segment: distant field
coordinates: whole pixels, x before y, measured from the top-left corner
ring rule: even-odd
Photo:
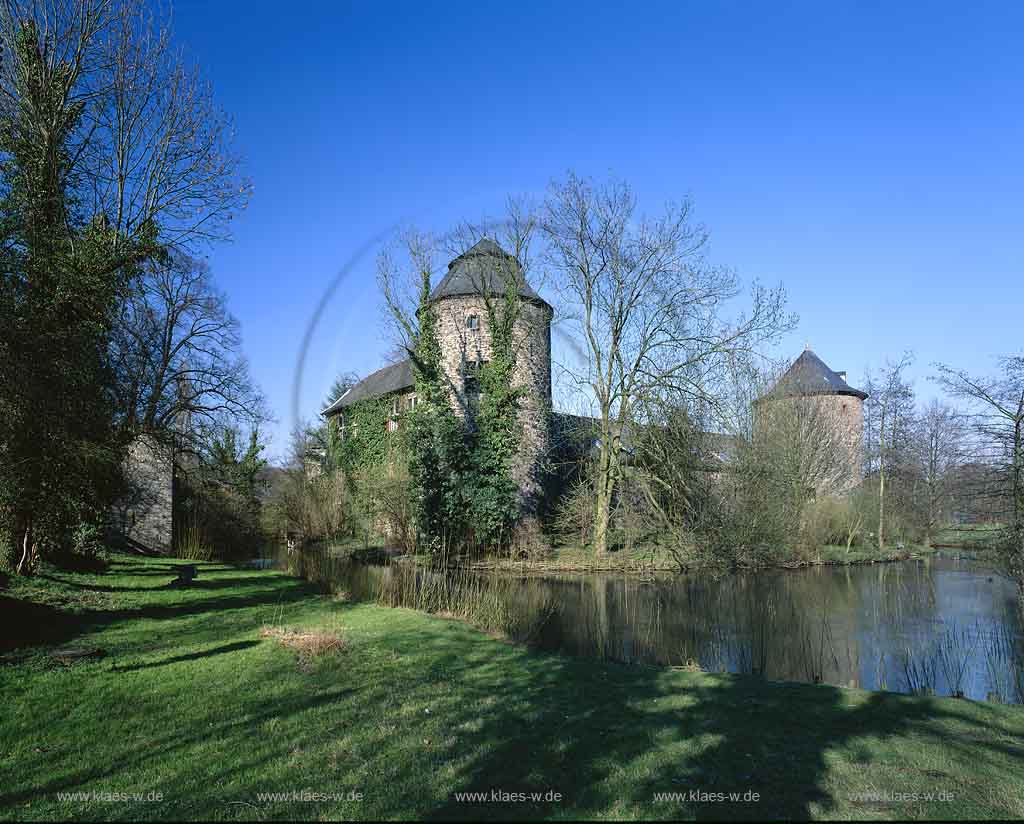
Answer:
[[[950,526],[937,533],[933,541],[934,545],[941,546],[959,547],[967,549],[992,549],[995,540],[1003,528],[1001,524],[978,524],[970,525]]]

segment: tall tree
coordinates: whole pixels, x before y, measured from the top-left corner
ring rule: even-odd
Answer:
[[[967,419],[973,434],[974,461],[992,470],[982,477],[995,479],[999,486],[1000,512],[1007,526],[1003,543],[1008,568],[1017,581],[1024,598],[1024,355],[1001,357],[998,362],[999,372],[993,376],[978,376],[940,364],[938,368],[938,381],[952,395],[968,403]]]
[[[166,438],[174,437],[181,445],[199,454],[204,447],[198,441],[208,434],[214,437],[230,426],[256,427],[267,417],[262,396],[251,378],[247,361],[241,352],[240,325],[228,310],[225,296],[214,287],[206,264],[174,251],[147,261],[123,301],[112,338],[111,357],[117,377],[116,393],[119,425],[129,434],[142,431]]]
[[[112,330],[119,319],[118,308],[145,261],[226,236],[232,216],[246,204],[250,191],[230,150],[230,123],[213,107],[209,89],[172,48],[166,25],[144,0],[7,0],[0,9],[0,314],[0,517],[7,545],[20,545],[18,568],[31,570],[41,543],[60,543],[74,520],[98,518],[112,495],[121,444],[112,423],[117,413],[131,419],[133,409],[116,409],[119,390],[110,358]]]
[[[963,462],[965,454],[963,416],[947,403],[934,398],[916,418],[914,436],[918,471],[923,489],[922,511],[926,544],[930,546],[937,528],[948,515],[956,472]]]
[[[332,383],[323,402],[323,406],[327,407],[336,401],[351,388],[360,381],[359,375],[352,371],[344,371],[337,376]]]
[[[866,443],[868,468],[876,474],[878,482],[878,518],[877,541],[880,549],[885,549],[887,485],[893,474],[905,467],[904,461],[910,456],[914,415],[914,395],[912,387],[905,377],[906,370],[914,360],[912,354],[906,353],[897,361],[887,361],[884,367],[866,376],[865,426],[867,431]]]
[[[409,416],[409,468],[419,530],[430,542],[430,549],[446,553],[451,546],[462,538],[467,523],[463,481],[466,473],[467,453],[464,428],[453,412],[449,390],[444,375],[436,309],[430,301],[431,273],[425,256],[413,254],[418,263],[420,287],[416,327],[406,318],[406,328],[410,330],[410,345],[407,350],[412,360],[418,403]]]
[[[739,281],[732,271],[709,264],[704,257],[708,232],[693,222],[690,202],[668,208],[656,219],[638,214],[635,196],[626,184],[615,180],[602,186],[573,175],[552,185],[544,208],[543,228],[549,247],[548,262],[561,297],[570,335],[583,343],[582,363],[567,368],[577,383],[586,386],[596,408],[597,459],[594,475],[594,546],[598,555],[607,552],[613,500],[623,474],[624,434],[638,416],[641,398],[669,390],[697,405],[715,405],[714,385],[732,360],[746,356],[793,325],[793,318],[786,313],[784,291],[753,286],[750,312],[731,321],[723,316],[724,306],[740,293]]]
[[[76,167],[87,100],[79,84],[88,67],[89,45],[104,17],[99,12],[84,14],[64,33],[71,42],[57,42],[53,31],[40,27],[32,17],[11,19],[9,6],[0,20],[3,72],[0,87],[0,167],[4,188],[2,208],[5,235],[2,249],[0,395],[0,516],[6,524],[5,555],[16,554],[15,568],[22,573],[33,571],[42,548],[61,546],[77,521],[95,521],[112,489],[119,455],[112,429],[111,375],[105,355],[119,296],[149,243],[122,245],[119,255],[109,254],[113,232],[102,215],[89,216],[77,194],[81,171]]]

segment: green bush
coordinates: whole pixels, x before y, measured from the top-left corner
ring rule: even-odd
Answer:
[[[71,550],[74,554],[86,557],[94,558],[99,556],[105,547],[102,528],[94,523],[82,522],[73,531],[71,539]]]
[[[416,512],[412,496],[411,479],[406,465],[402,461],[387,465],[368,466],[354,474],[354,498],[356,507],[363,519],[362,529],[366,535],[379,534],[388,541],[396,544],[407,553],[414,553],[417,548],[417,535]]]
[[[262,539],[259,521],[259,511],[246,496],[231,488],[211,483],[193,486],[183,483],[181,499],[177,507],[174,552],[179,557],[199,560],[240,558],[249,556]]]
[[[820,548],[827,545],[852,547],[861,541],[866,519],[852,500],[834,496],[827,496],[805,503],[798,539],[799,546],[803,551],[816,554]]]

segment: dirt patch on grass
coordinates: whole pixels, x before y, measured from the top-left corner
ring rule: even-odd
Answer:
[[[319,658],[340,653],[346,649],[346,641],[336,633],[324,630],[299,630],[283,627],[264,626],[260,632],[260,637],[272,639],[297,653],[300,665],[306,668]]]

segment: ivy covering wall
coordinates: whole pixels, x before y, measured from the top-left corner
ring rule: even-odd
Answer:
[[[418,314],[419,324],[412,356],[418,405],[407,412],[403,420],[413,509],[421,539],[431,551],[445,552],[454,548],[495,549],[508,541],[519,514],[518,491],[512,479],[512,468],[520,447],[519,406],[522,390],[512,386],[515,363],[514,331],[519,315],[519,297],[515,282],[509,284],[506,295],[486,298],[492,357],[478,372],[480,398],[471,420],[456,416],[444,377],[436,311],[430,300],[429,276],[424,272]]]
[[[330,449],[337,466],[348,471],[357,471],[372,466],[385,464],[388,460],[400,457],[403,450],[402,430],[395,432],[388,432],[388,422],[391,417],[392,401],[390,397],[363,399],[344,410],[344,438],[333,425],[330,434]]]

